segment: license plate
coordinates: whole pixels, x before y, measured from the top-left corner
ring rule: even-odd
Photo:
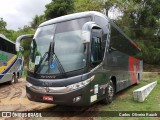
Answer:
[[[43,100],[48,101],[53,101],[53,96],[43,96]]]

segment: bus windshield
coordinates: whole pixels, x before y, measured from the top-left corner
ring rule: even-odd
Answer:
[[[57,74],[61,73],[62,68],[65,72],[69,72],[81,69],[85,67],[86,65],[86,55],[87,55],[86,51],[86,46],[83,42],[81,37],[82,31],[82,27],[85,22],[90,21],[90,18],[79,18],[81,19],[77,19],[63,22],[45,26],[41,27],[38,28],[36,32],[33,40],[31,44],[31,47],[29,59],[29,63],[28,67],[30,71],[35,72],[39,74]]]

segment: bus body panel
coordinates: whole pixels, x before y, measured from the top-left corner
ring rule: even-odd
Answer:
[[[107,95],[106,89],[111,79],[114,83],[116,92],[118,92],[134,84],[139,83],[142,77],[143,67],[143,61],[139,57],[140,49],[112,22],[105,16],[99,13],[95,12],[85,12],[85,14],[78,14],[66,16],[54,19],[41,24],[40,27],[41,27],[65,21],[66,20],[71,20],[75,18],[85,17],[90,16],[95,24],[99,25],[103,31],[102,35],[100,39],[102,39],[103,55],[103,60],[99,65],[95,66],[91,65],[91,49],[87,53],[88,59],[87,67],[88,71],[80,74],[73,77],[64,78],[60,79],[42,79],[36,78],[36,74],[34,75],[28,74],[27,77],[28,86],[26,86],[27,97],[31,100],[41,102],[66,105],[85,106],[90,105],[105,98]],[[48,88],[50,87],[54,88],[59,87],[64,87],[90,79],[91,77],[95,78],[88,84],[86,86],[76,90],[70,91],[66,93],[47,92]],[[29,82],[32,86],[41,87],[46,92],[38,92],[31,89]],[[50,96],[54,100],[48,101],[43,100],[43,96]],[[74,102],[77,96],[81,96],[80,101]],[[92,40],[87,47],[91,48]],[[110,46],[113,46],[112,51],[110,51]],[[30,73],[30,71],[27,72]]]

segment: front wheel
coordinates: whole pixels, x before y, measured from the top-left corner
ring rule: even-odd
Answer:
[[[105,99],[102,100],[102,103],[107,104],[108,104],[112,103],[115,93],[115,88],[111,79],[110,81],[107,88],[106,89],[106,94],[107,94]]]
[[[18,82],[18,79],[15,74],[12,76],[12,80],[8,82],[10,83],[8,84],[12,84],[11,85]]]

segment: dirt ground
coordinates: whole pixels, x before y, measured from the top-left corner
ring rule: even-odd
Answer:
[[[41,103],[33,102],[28,100],[26,96],[25,85],[25,80],[21,79],[18,83],[12,85],[8,85],[7,83],[0,84],[0,111],[26,111],[37,110],[46,108],[54,106],[55,105]]]

